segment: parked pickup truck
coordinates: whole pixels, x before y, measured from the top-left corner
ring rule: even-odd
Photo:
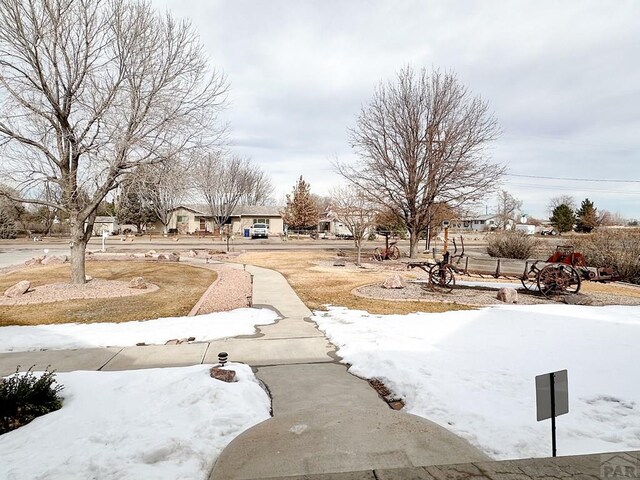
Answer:
[[[260,237],[267,238],[268,238],[268,227],[266,224],[262,223],[255,223],[250,229],[250,235],[252,239]]]

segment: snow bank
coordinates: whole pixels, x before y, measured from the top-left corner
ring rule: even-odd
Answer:
[[[161,318],[154,320],[117,323],[67,324],[56,324],[32,326],[18,326],[0,327],[0,352],[29,351],[44,349],[70,349],[115,346],[131,346],[143,342],[149,344],[164,344],[167,340],[195,337],[196,341],[212,340],[255,333],[255,325],[273,324],[278,317],[276,313],[268,309],[243,308],[231,311],[186,317]]]
[[[594,307],[559,305],[538,305],[534,306],[501,306],[477,310],[434,314],[420,313],[405,315],[374,315],[342,308],[330,308],[328,312],[315,312],[313,319],[339,349],[338,353],[358,376],[380,378],[406,401],[408,411],[434,421],[467,439],[497,459],[550,456],[550,421],[537,422],[535,404],[535,375],[568,368],[570,413],[557,419],[558,455],[640,449],[640,383],[637,378],[640,361],[640,307]]]
[[[112,372],[94,372],[82,371],[57,374],[58,382],[63,385],[64,404],[62,409],[38,418],[29,424],[0,437],[0,478],[17,480],[48,479],[81,480],[96,478],[103,480],[176,479],[206,479],[218,455],[229,442],[246,429],[270,417],[270,400],[257,382],[250,368],[241,364],[229,364],[237,373],[238,382],[229,384],[210,378],[207,366]]]

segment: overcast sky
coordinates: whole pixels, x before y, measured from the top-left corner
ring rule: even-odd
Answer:
[[[509,167],[502,187],[524,201],[523,211],[538,217],[546,217],[549,197],[572,194],[578,202],[588,196],[598,208],[618,212],[630,218],[640,218],[640,1],[429,1],[319,0],[315,1],[205,0],[152,0],[156,8],[169,10],[176,16],[190,19],[199,32],[213,65],[225,72],[231,83],[230,105],[224,116],[230,123],[234,151],[252,157],[274,180],[279,198],[291,190],[300,174],[311,183],[312,192],[323,194],[342,180],[332,170],[331,158],[356,161],[346,137],[362,105],[369,101],[378,82],[390,79],[406,64],[454,70],[469,89],[489,101],[504,133],[493,145],[492,159]],[[521,177],[517,175],[600,180],[592,182]],[[495,198],[486,198],[489,211],[495,208]],[[606,180],[633,180],[634,182],[602,182]]]

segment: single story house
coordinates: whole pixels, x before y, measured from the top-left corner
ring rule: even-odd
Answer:
[[[284,208],[277,206],[236,206],[226,224],[230,226],[233,235],[240,236],[245,236],[245,232],[255,223],[264,223],[268,225],[270,235],[276,235],[283,234],[284,228],[282,216],[279,212]],[[213,233],[215,226],[213,217],[207,204],[185,204],[177,207],[172,213],[168,227],[169,231],[174,231],[181,234],[198,234]],[[159,222],[154,222],[153,229],[157,232],[163,232],[163,225]]]
[[[496,214],[487,214],[485,215],[479,215],[451,221],[451,228],[455,228],[470,231],[486,231],[495,229],[498,225],[498,220]]]
[[[348,227],[338,219],[338,215],[330,207],[321,215],[318,224],[318,233],[320,238],[351,238],[352,234]],[[368,227],[366,236],[375,232],[375,226],[372,225]]]
[[[120,229],[116,217],[110,216],[96,216],[93,226],[92,235],[102,235],[105,231],[111,235],[119,234]]]

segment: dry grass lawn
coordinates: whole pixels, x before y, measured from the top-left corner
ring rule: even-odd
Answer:
[[[354,288],[376,282],[381,282],[393,272],[370,269],[356,269],[318,265],[322,261],[334,261],[335,253],[314,251],[284,251],[272,252],[252,251],[240,255],[236,261],[276,270],[283,274],[301,299],[311,309],[323,309],[323,305],[329,304],[364,310],[376,314],[401,314],[421,311],[430,312],[471,309],[469,306],[451,303],[404,302],[369,299],[356,296],[351,293]]]
[[[87,262],[87,274],[95,278],[127,281],[134,277],[140,276],[149,282],[160,286],[159,290],[153,293],[119,298],[86,299],[70,300],[51,303],[2,307],[0,314],[0,326],[15,325],[30,325],[74,322],[83,323],[106,322],[120,322],[186,315],[216,278],[217,274],[211,270],[174,263],[107,261]],[[28,279],[33,287],[46,284],[69,281],[69,265],[29,266],[28,268],[0,277],[0,292],[21,280]]]

